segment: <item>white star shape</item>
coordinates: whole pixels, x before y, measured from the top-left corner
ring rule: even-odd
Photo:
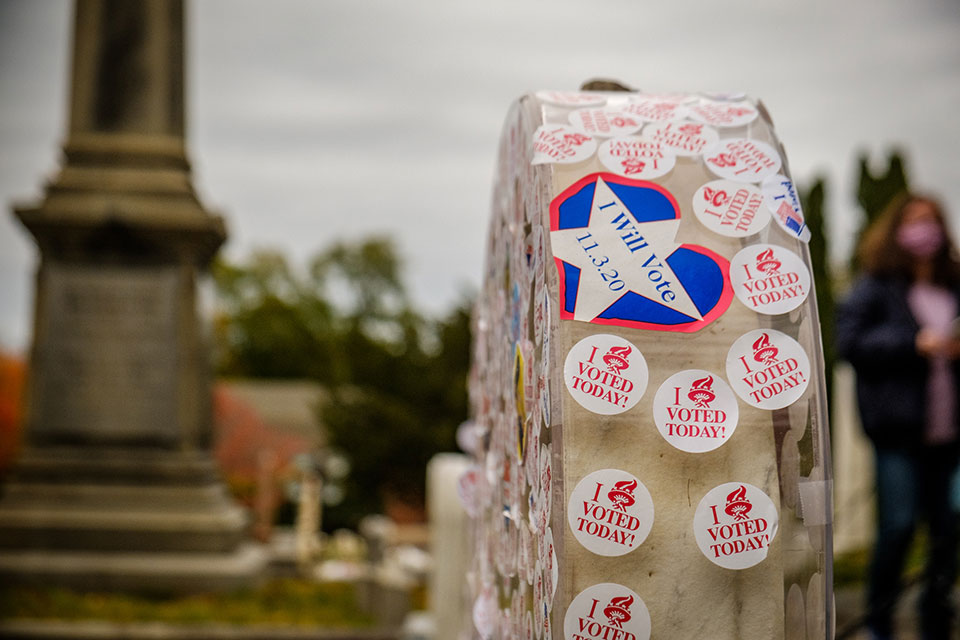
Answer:
[[[574,320],[592,321],[629,290],[650,300],[698,320],[703,318],[665,259],[681,245],[674,241],[680,220],[676,219],[638,223],[632,214],[602,179],[598,177],[588,226],[550,232],[554,256],[581,269]],[[625,286],[613,289],[609,287],[619,278]]]

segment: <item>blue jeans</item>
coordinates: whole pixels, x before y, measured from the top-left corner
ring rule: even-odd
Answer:
[[[957,448],[953,445],[910,450],[876,447],[876,476],[878,523],[877,537],[870,574],[868,597],[870,629],[878,636],[891,635],[892,614],[902,586],[901,576],[916,524],[921,520],[927,523],[929,532],[929,552],[924,579],[925,585],[920,604],[920,616],[924,637],[937,640],[949,638],[952,618],[951,591],[957,575],[957,524],[951,501],[951,482],[957,467]]]

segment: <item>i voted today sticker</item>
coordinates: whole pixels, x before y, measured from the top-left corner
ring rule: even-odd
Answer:
[[[682,101],[660,96],[631,96],[629,103],[621,109],[626,112],[640,117],[649,122],[664,122],[684,119],[688,112],[687,107]]]
[[[563,374],[567,388],[573,398],[583,407],[594,413],[605,415],[619,414],[635,406],[645,392],[648,381],[648,369],[645,359],[635,345],[619,336],[608,334],[596,334],[583,339],[571,348],[565,360]]]
[[[809,358],[799,343],[784,333],[771,329],[756,329],[745,334],[735,341],[729,350],[726,361],[727,377],[736,394],[753,407],[771,410],[784,408],[796,402],[804,393],[809,383],[811,371]]]
[[[689,108],[689,116],[694,119],[707,124],[718,127],[736,127],[748,124],[758,117],[758,110],[751,104],[744,100],[730,102],[726,101],[705,100]]]
[[[654,505],[649,491],[634,475],[618,469],[602,469],[585,476],[571,492],[567,513],[569,525],[574,536],[585,548],[596,554],[604,556],[622,556],[637,548],[649,535],[654,519]]]
[[[614,583],[601,583],[589,587],[578,594],[573,600],[567,610],[564,620],[564,640],[649,640],[651,631],[651,620],[649,612],[643,600],[632,590],[622,585]]]
[[[747,237],[760,231],[770,222],[770,213],[764,205],[764,199],[760,189],[751,184],[726,180],[714,180],[703,185],[695,192],[692,203],[694,212],[701,224],[718,234],[730,237]]]
[[[675,122],[657,122],[648,124],[642,131],[642,137],[659,143],[667,152],[680,156],[698,156],[718,143],[719,135],[714,129],[702,123]]]
[[[777,174],[783,164],[779,155],[768,143],[744,138],[722,139],[718,144],[703,154],[703,159],[709,170],[721,178],[742,182],[758,183],[770,176]]]
[[[772,500],[762,490],[749,483],[730,482],[718,486],[707,493],[699,503],[695,512],[693,523],[695,538],[701,551],[711,562],[725,568],[739,570],[757,565],[767,557],[769,548],[778,530],[778,512]]]
[[[654,421],[663,438],[678,450],[694,453],[711,451],[725,444],[735,431],[739,417],[738,403],[733,391],[725,381],[714,373],[698,369],[692,369],[679,372],[669,377],[659,388],[654,398]]]
[[[643,119],[621,111],[598,108],[584,108],[571,112],[568,118],[573,126],[592,136],[605,137],[623,136],[633,134],[643,126]]]
[[[569,125],[544,124],[537,128],[533,135],[533,157],[531,164],[538,164],[553,163],[568,164],[580,162],[589,158],[594,154],[597,148],[597,142],[590,136]]]
[[[748,246],[736,254],[731,261],[731,281],[738,299],[754,311],[770,315],[786,313],[800,306],[809,294],[811,279],[809,272],[802,259],[791,251],[780,246],[769,244],[758,244]]]
[[[651,179],[665,175],[673,169],[676,163],[676,156],[668,151],[657,141],[636,136],[625,136],[607,140],[600,145],[598,152],[598,157],[603,165],[608,169],[623,176],[642,179]]]

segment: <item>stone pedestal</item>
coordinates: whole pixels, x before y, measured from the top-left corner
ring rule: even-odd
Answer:
[[[15,214],[36,239],[40,252],[25,427],[25,452],[0,495],[0,582],[19,580],[94,588],[181,589],[240,586],[254,578],[264,563],[264,553],[244,544],[248,521],[220,484],[210,452],[211,422],[209,351],[198,317],[197,287],[226,233],[222,219],[207,212],[193,190],[184,145],[183,66],[183,5],[179,0],[143,1],[77,0],[70,127],[64,150],[64,164],[39,203],[16,207]]]

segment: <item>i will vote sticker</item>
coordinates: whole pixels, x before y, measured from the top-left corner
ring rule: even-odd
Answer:
[[[726,364],[727,377],[734,391],[747,403],[758,408],[771,410],[784,408],[796,402],[804,393],[809,383],[811,370],[809,359],[800,344],[783,333],[772,329],[758,329],[746,333],[734,342],[727,355]]]
[[[711,451],[721,446],[733,435],[740,417],[736,397],[727,383],[718,376],[705,370],[692,369],[675,373],[661,385],[654,398],[654,420],[661,435],[673,446],[683,451],[697,453]]]
[[[615,583],[600,583],[587,588],[575,597],[568,608],[564,620],[564,640],[649,640],[651,631],[651,620],[649,612],[645,604],[638,594],[626,587]]]
[[[757,565],[767,557],[769,548],[778,530],[778,513],[772,500],[760,489],[749,483],[730,482],[717,486],[706,494],[700,502],[695,512],[693,523],[695,538],[702,553],[713,563],[728,569],[744,569]]]
[[[572,491],[568,507],[568,523],[575,538],[588,550],[601,556],[622,556],[637,548],[649,535],[654,519],[654,506],[650,493],[642,483],[630,473],[617,469],[603,469],[594,472],[583,478]]]
[[[808,296],[811,284],[810,274],[802,259],[794,253],[780,246],[769,244],[758,244],[748,246],[736,254],[731,261],[731,282],[738,299],[754,311],[770,315],[786,313],[800,306]]]
[[[630,342],[613,334],[596,334],[583,339],[571,348],[565,360],[563,373],[565,383],[572,397],[582,406],[591,412],[603,415],[613,415],[621,413],[635,406],[645,392],[648,381],[648,369],[643,354]]]

